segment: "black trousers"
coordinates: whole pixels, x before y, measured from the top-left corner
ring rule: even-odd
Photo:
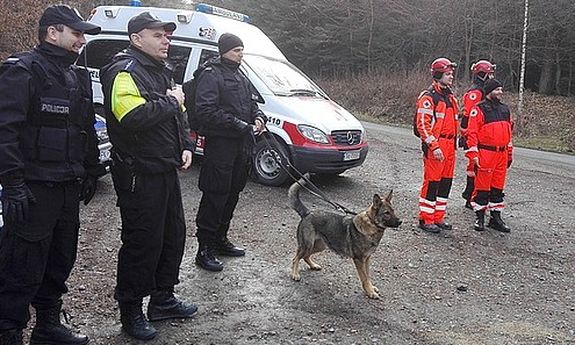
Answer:
[[[112,169],[112,174],[114,185],[118,198],[122,222],[122,229],[121,233],[122,245],[119,252],[117,276],[117,285],[115,291],[116,301],[129,303],[141,301],[143,297],[151,294],[155,289],[162,290],[172,289],[179,281],[179,271],[185,245],[185,221],[178,175],[175,170],[167,173],[150,175],[136,174],[119,164],[115,164]]]
[[[247,183],[250,152],[251,145],[238,138],[210,137],[206,139],[204,151],[204,160],[202,164],[199,180],[199,188],[203,192],[196,218],[197,231],[196,235],[200,244],[212,245],[219,242],[227,235],[233,214],[239,199],[239,195]]]
[[[59,183],[33,182],[26,182],[38,202],[30,206],[30,214],[26,223],[18,225],[6,223],[0,234],[0,330],[19,328],[25,328],[30,318],[29,309],[31,303],[37,310],[60,306],[62,295],[68,291],[65,283],[69,276],[76,259],[79,225],[79,199],[80,185],[76,182]]]

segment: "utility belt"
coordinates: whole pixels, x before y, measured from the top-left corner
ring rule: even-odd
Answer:
[[[488,151],[503,152],[505,151],[509,148],[506,146],[493,146],[481,144],[478,144],[478,148],[481,149],[490,150]]]
[[[457,136],[456,135],[452,134],[447,135],[443,134],[440,134],[439,137],[442,138],[449,139],[453,139]]]

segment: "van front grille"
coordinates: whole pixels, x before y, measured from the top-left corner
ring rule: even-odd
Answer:
[[[339,131],[334,131],[330,134],[333,141],[336,145],[347,146],[358,145],[361,141],[361,130],[341,130]]]

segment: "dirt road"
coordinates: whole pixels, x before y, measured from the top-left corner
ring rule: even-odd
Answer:
[[[318,185],[332,198],[357,211],[367,207],[374,192],[383,194],[393,187],[396,212],[404,221],[399,230],[388,229],[372,261],[372,275],[382,297],[380,301],[368,300],[362,292],[352,262],[327,252],[318,256],[317,261],[325,268],[319,272],[303,270],[301,282],[290,281],[287,269],[295,247],[295,229],[299,216],[287,206],[287,188],[271,188],[249,183],[241,198],[232,227],[232,240],[245,246],[249,252],[245,258],[227,259],[222,273],[201,272],[193,263],[197,244],[194,236],[194,219],[200,196],[197,187],[198,165],[181,175],[188,228],[187,248],[181,271],[181,283],[177,288],[178,294],[199,304],[199,312],[193,320],[156,323],[161,334],[151,344],[463,344],[468,345],[534,344],[575,344],[575,208],[573,202],[575,191],[575,157],[517,150],[506,191],[508,207],[504,215],[513,232],[504,235],[493,231],[478,233],[472,229],[474,215],[464,207],[460,196],[464,181],[462,152],[459,161],[447,218],[456,228],[436,235],[416,230],[416,213],[421,164],[417,140],[409,130],[366,124],[371,149],[365,164],[336,178],[317,179]],[[120,220],[109,176],[101,181],[99,192],[89,206],[82,209],[82,227],[78,261],[70,281],[70,290],[65,303],[75,326],[90,336],[93,344],[137,344],[121,333],[118,312],[113,296],[117,253],[120,243]],[[328,209],[324,203],[305,195],[306,204]]]

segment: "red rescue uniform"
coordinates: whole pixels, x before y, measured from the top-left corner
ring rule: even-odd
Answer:
[[[442,88],[438,82],[434,81],[431,87],[427,90],[423,91],[418,99],[415,123],[418,134],[422,141],[424,173],[419,202],[419,219],[426,224],[442,223],[445,215],[450,190],[454,173],[456,137],[458,124],[457,120],[458,108],[457,101],[449,88]],[[433,152],[440,148],[444,157],[442,161],[435,159]]]
[[[469,121],[469,115],[473,107],[484,99],[483,87],[481,86],[483,85],[473,84],[471,88],[464,94],[463,99],[463,115],[461,121],[461,135],[466,141],[467,137],[467,132]],[[466,175],[469,177],[475,177],[475,166],[472,160],[468,160],[468,163],[466,167]],[[465,151],[470,147],[466,144],[464,147]]]
[[[474,194],[472,204],[474,211],[483,211],[487,209],[491,211],[500,211],[504,208],[503,195],[507,170],[512,158],[512,119],[508,106],[495,99],[487,99],[472,108],[469,119],[469,125],[467,131],[467,143],[469,148],[466,152],[466,157],[472,160],[477,157],[479,158],[479,166],[476,173]]]

